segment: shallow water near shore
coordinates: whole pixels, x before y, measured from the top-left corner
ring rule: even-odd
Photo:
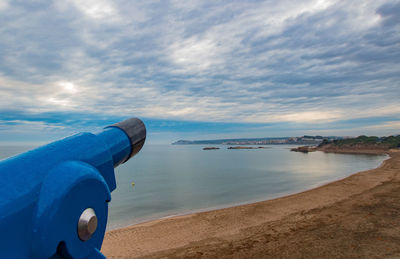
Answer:
[[[221,145],[219,150],[202,150],[203,145],[145,145],[142,151],[130,161],[116,169],[117,189],[112,194],[112,201],[110,206],[108,230],[160,218],[176,215],[227,207],[269,199],[299,192],[336,180],[341,179],[357,172],[378,167],[387,156],[383,155],[357,155],[316,152],[306,154],[289,151],[294,146],[286,145],[271,145],[266,149],[236,150],[228,150],[227,146]],[[130,185],[134,180],[135,186]]]
[[[271,145],[266,149],[250,149],[228,150],[226,146],[221,145],[219,150],[202,150],[203,145],[145,145],[140,153],[126,163],[116,169],[117,188],[112,194],[112,199],[109,210],[108,230],[155,219],[194,212],[220,208],[270,199],[306,190],[320,185],[346,177],[357,172],[377,167],[388,156],[382,155],[359,155],[316,152],[306,154],[289,151],[294,146],[286,145]],[[0,159],[29,149],[29,147],[0,147]]]

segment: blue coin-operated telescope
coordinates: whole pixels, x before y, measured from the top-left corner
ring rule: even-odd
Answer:
[[[133,118],[107,127],[99,134],[81,133],[2,161],[0,163],[0,258],[104,258],[100,251],[105,232],[108,212],[108,203],[112,199],[110,194],[116,187],[114,168],[123,163],[139,152],[144,144],[146,136],[145,126],[141,120]]]

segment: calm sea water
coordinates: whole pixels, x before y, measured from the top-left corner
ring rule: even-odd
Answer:
[[[346,177],[356,172],[377,167],[387,156],[361,155],[327,154],[320,152],[315,152],[306,154],[289,151],[292,146],[284,145],[272,145],[267,149],[245,150],[227,150],[227,146],[220,146],[220,150],[202,151],[203,146],[195,145],[180,146],[166,145],[145,145],[141,152],[129,161],[116,169],[117,188],[112,194],[112,199],[109,210],[108,230],[150,220],[174,215],[225,207],[269,199],[302,191],[332,181]],[[0,147],[0,159],[29,149],[29,147]]]

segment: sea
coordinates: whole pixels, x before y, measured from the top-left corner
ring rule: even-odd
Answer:
[[[157,145],[145,144],[142,150],[127,162],[116,168],[115,173],[118,188],[112,192],[112,199],[109,206],[108,225],[108,230],[157,219],[222,208],[276,198],[320,186],[326,183],[344,178],[357,172],[378,167],[387,157],[386,155],[361,155],[315,152],[307,153],[291,152],[292,145],[268,145],[261,149],[227,149],[227,145],[213,145],[221,149],[215,150],[203,150],[204,145]],[[33,148],[25,146],[0,146],[0,160]]]

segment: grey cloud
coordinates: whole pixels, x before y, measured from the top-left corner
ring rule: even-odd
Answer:
[[[0,77],[8,79],[0,84],[0,90],[4,100],[15,100],[13,105],[40,112],[75,110],[111,114],[136,112],[148,117],[223,121],[244,120],[251,114],[254,122],[267,122],[269,118],[280,115],[321,109],[341,113],[349,111],[352,116],[363,116],[357,110],[368,110],[373,113],[374,108],[396,104],[399,97],[400,53],[398,23],[399,2],[389,0],[381,6],[374,1],[364,1],[362,5],[351,1],[337,1],[330,6],[312,9],[317,6],[309,1],[239,1],[227,3],[215,1],[207,2],[155,2],[99,1],[114,6],[112,14],[99,13],[96,19],[85,13],[85,6],[79,6],[79,1],[66,1],[57,3],[14,1],[0,11],[0,38]],[[56,86],[59,81],[72,82],[76,87],[76,93],[62,91]],[[9,101],[0,105],[9,105]]]
[[[400,21],[399,12],[400,14],[400,2],[396,1],[398,2],[391,2],[383,4],[379,9],[378,7],[377,13],[378,13],[384,17],[384,21],[383,25],[391,27],[392,26],[399,25]]]

